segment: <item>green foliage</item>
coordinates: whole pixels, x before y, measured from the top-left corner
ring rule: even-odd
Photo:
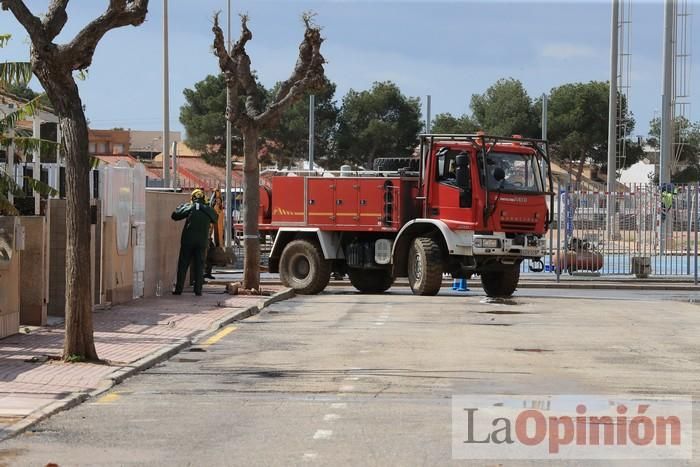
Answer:
[[[309,98],[311,93],[306,93],[301,100],[288,109],[281,118],[280,124],[271,131],[265,132],[265,137],[277,144],[268,148],[272,157],[281,167],[288,167],[295,161],[300,159],[304,160],[308,158],[309,110]],[[315,145],[315,160],[322,163],[332,159],[332,146],[334,133],[339,110],[335,105],[334,98],[336,87],[334,83],[326,80],[323,88],[314,92],[316,109],[315,116],[315,128],[316,132]],[[279,82],[271,92],[272,96],[277,93],[280,84]]]
[[[422,128],[420,106],[420,99],[407,97],[403,95],[397,85],[391,82],[375,82],[370,90],[361,92],[350,90],[344,98],[338,119],[338,127],[336,135],[336,152],[332,166],[337,166],[347,163],[371,167],[373,160],[378,157],[406,157],[411,155],[417,143],[418,136]]]
[[[26,84],[31,79],[32,73],[31,64],[28,62],[4,62],[0,64],[0,83],[5,83],[9,84],[12,83],[20,86]]]
[[[694,123],[683,117],[677,117],[674,122],[674,126],[675,140],[684,142],[676,146],[675,160],[684,165],[696,165],[700,163],[700,121]],[[661,125],[660,118],[656,118],[650,121],[649,139],[648,142],[651,147],[658,148],[660,139]]]
[[[72,354],[67,356],[64,360],[67,363],[81,363],[86,361],[86,357],[82,355]]]
[[[431,133],[436,134],[456,134],[473,133],[478,131],[479,127],[471,117],[467,115],[456,117],[449,113],[443,113],[435,116],[431,126]]]
[[[516,134],[528,137],[539,137],[538,121],[532,101],[520,81],[510,78],[508,79],[500,79],[482,94],[473,94],[471,100],[471,108],[475,122],[485,133],[501,136],[510,136]]]
[[[596,163],[603,164],[607,163],[608,113],[609,87],[607,82],[592,81],[588,83],[572,83],[563,85],[551,90],[548,106],[548,134],[553,154],[556,158],[582,161],[589,159]],[[622,123],[617,139],[626,138],[632,133],[635,123],[627,108],[626,102],[623,101]]]
[[[185,89],[184,93],[186,101],[180,111],[180,121],[185,128],[187,135],[186,143],[193,149],[201,152],[205,160],[212,165],[225,166],[226,104],[226,87],[223,73],[216,76],[210,75],[203,80],[195,84],[194,89]],[[284,113],[278,126],[262,133],[259,146],[266,149],[269,159],[264,162],[276,162],[282,166],[287,166],[295,159],[306,159],[308,148],[308,135],[309,93]],[[316,100],[317,156],[319,160],[327,159],[330,155],[332,139],[338,111],[333,100],[336,86],[328,81],[323,90],[316,92]],[[234,155],[241,155],[243,151],[243,142],[239,130],[232,127],[232,151]],[[265,107],[268,100],[279,89],[279,83],[271,90],[266,90],[262,84],[258,83],[259,93],[263,100],[261,107]]]
[[[225,166],[226,128],[226,87],[223,74],[215,75],[209,75],[203,80],[195,83],[194,89],[185,89],[183,92],[186,102],[180,109],[180,121],[183,125],[187,134],[186,144],[191,148],[202,153],[205,160],[211,164],[221,166]],[[233,154],[242,154],[242,139],[239,131],[234,127],[232,131]]]
[[[12,144],[23,153],[28,154],[39,148],[43,152],[50,152],[55,150],[57,143],[28,136],[19,131],[15,134],[11,133],[18,121],[33,117],[38,111],[44,97],[33,92],[26,85],[31,78],[32,74],[31,64],[27,62],[5,62],[0,64],[0,89],[14,94],[13,91],[19,91],[29,98],[28,102],[18,106],[17,109],[5,114],[0,112],[0,147],[5,148]],[[0,170],[0,214],[9,215],[18,215],[17,211],[7,197],[10,193],[16,196],[21,196],[23,191],[10,174]],[[58,192],[43,182],[24,176],[25,185],[44,196],[54,196]],[[0,48],[6,45],[11,36],[6,34],[0,36]]]
[[[12,36],[10,35],[12,34],[0,34],[0,48],[2,48],[6,46],[9,42]]]

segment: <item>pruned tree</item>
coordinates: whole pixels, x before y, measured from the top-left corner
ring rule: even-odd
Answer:
[[[229,52],[219,21],[218,13],[214,18],[214,50],[225,78],[230,97],[225,115],[243,136],[244,155],[243,181],[244,185],[244,244],[245,250],[243,287],[249,289],[259,290],[260,274],[260,245],[258,216],[260,203],[259,190],[258,136],[264,131],[278,125],[282,114],[309,91],[321,88],[325,82],[324,67],[325,60],[320,50],[323,41],[320,28],[312,22],[313,15],[306,13],[303,17],[305,28],[304,37],[300,45],[297,63],[290,77],[279,85],[276,94],[265,104],[251,67],[251,61],[244,47],[254,37],[248,26],[248,15],[241,15],[241,35]]]
[[[98,360],[94,344],[90,287],[90,204],[89,182],[90,160],[88,149],[88,127],[74,73],[86,70],[91,64],[97,45],[107,32],[113,29],[130,25],[137,26],[144,22],[147,12],[148,0],[110,0],[105,12],[82,29],[67,43],[57,45],[54,41],[68,21],[67,8],[70,0],[51,0],[47,11],[41,18],[33,14],[23,0],[0,0],[1,10],[9,10],[28,33],[31,43],[31,64],[33,72],[44,88],[59,118],[63,146],[66,157],[66,195],[67,199],[66,226],[67,235],[66,256],[66,293],[64,359]]]

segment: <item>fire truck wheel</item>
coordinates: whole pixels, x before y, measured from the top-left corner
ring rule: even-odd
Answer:
[[[348,271],[349,278],[352,285],[359,291],[363,293],[370,294],[383,293],[391,287],[394,281],[391,271],[387,269],[364,269],[350,268]]]
[[[497,271],[485,272],[481,274],[481,281],[484,290],[489,297],[510,297],[517,288],[520,273],[519,266],[510,266],[501,271]]]
[[[324,290],[330,280],[331,268],[331,262],[326,260],[319,246],[306,240],[296,240],[289,243],[284,249],[281,256],[279,272],[281,281],[284,285],[293,289],[296,293],[307,295],[317,294]]]
[[[423,237],[418,237],[413,242],[409,251],[408,266],[408,274],[409,284],[414,294],[428,296],[435,296],[439,291],[442,284],[442,252],[438,243],[431,238]]]

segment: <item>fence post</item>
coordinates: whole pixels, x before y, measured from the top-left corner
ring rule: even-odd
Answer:
[[[690,185],[686,185],[687,197],[687,219],[688,223],[687,228],[687,242],[686,246],[687,266],[687,275],[690,275],[690,266],[691,268],[690,259],[690,248],[691,236],[692,204],[692,196],[691,192]]]
[[[561,254],[561,199],[562,195],[561,191],[561,187],[560,183],[557,187],[557,254],[556,277],[557,283],[561,282],[560,281],[561,269],[561,263],[562,259]]]
[[[700,184],[696,182],[695,191],[695,207],[693,220],[694,230],[694,284],[698,286],[698,224],[698,205],[700,200],[698,198],[698,192],[700,188]]]

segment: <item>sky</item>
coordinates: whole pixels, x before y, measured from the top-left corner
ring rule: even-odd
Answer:
[[[610,1],[477,1],[389,0],[385,1],[333,0],[232,0],[232,36],[235,41],[239,31],[238,13],[248,13],[254,37],[247,48],[254,68],[266,87],[287,78],[293,69],[303,32],[302,12],[313,11],[326,39],[321,50],[327,60],[326,76],[337,84],[336,100],[340,103],[348,89],[362,90],[370,88],[373,82],[391,80],[398,84],[405,95],[419,97],[432,96],[432,114],[447,112],[458,115],[468,112],[471,94],[482,93],[499,78],[519,78],[533,99],[564,83],[608,80],[610,63]],[[148,19],[142,26],[110,31],[98,46],[87,80],[78,84],[92,129],[120,127],[143,130],[157,130],[163,127],[162,56],[162,24],[163,0],[150,0]],[[178,113],[184,101],[183,91],[219,69],[212,51],[212,16],[222,9],[225,22],[226,0],[170,0],[170,125],[173,130],[183,130]],[[632,1],[630,42],[631,64],[629,102],[638,125],[633,134],[645,135],[661,104],[663,13],[662,1]],[[69,5],[69,22],[56,42],[67,42],[81,27],[107,9],[108,0],[73,0]],[[0,60],[27,60],[30,39],[11,14],[0,11],[0,32],[14,35],[10,46],[0,50]],[[700,86],[691,90],[691,120],[700,120]],[[691,29],[700,34],[700,0],[688,0],[695,15],[690,17]],[[24,0],[36,15],[45,11],[49,0]],[[690,83],[699,81],[694,69]],[[35,80],[31,86],[40,89]]]

